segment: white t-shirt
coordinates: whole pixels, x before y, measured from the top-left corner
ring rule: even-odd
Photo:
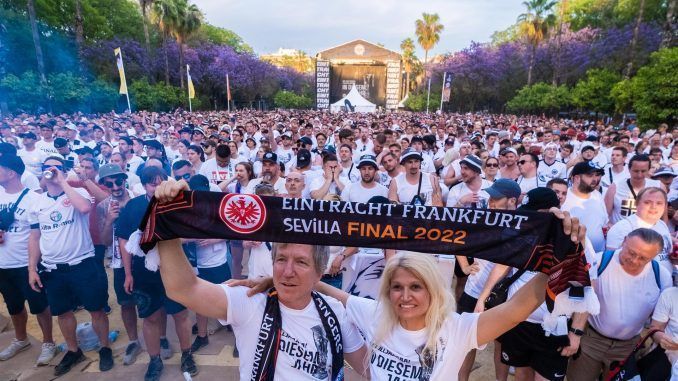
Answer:
[[[636,212],[636,201],[632,191],[630,190],[626,179],[621,179],[615,182],[616,186],[616,191],[613,204],[613,208],[610,219],[610,223],[615,223],[624,218]],[[657,180],[645,179],[645,184],[644,188],[651,187],[656,187],[661,188],[661,183]],[[636,195],[639,194],[642,189],[636,190]]]
[[[642,220],[635,214],[623,219],[612,226],[607,233],[607,242],[606,246],[611,249],[617,249],[621,247],[625,237],[632,231],[639,228],[648,228],[653,230],[660,234],[664,241],[664,248],[660,254],[655,259],[670,272],[674,269],[669,257],[673,247],[671,235],[668,228],[664,222],[660,219],[656,224],[651,225]]]
[[[412,184],[409,183],[406,178],[406,173],[402,172],[392,180],[397,182],[397,193],[399,201],[404,204],[410,204],[415,195],[417,195],[417,191],[419,188],[419,182]],[[423,196],[425,206],[431,206],[433,193],[433,187],[431,181],[431,174],[420,172],[421,177],[421,188],[418,195]]]
[[[36,191],[41,189],[40,184],[40,182],[36,175],[35,176],[32,172],[26,171],[25,170],[21,177],[21,181],[22,185],[28,188],[32,191]],[[1,185],[0,188],[2,188]]]
[[[54,269],[56,264],[75,263],[94,255],[94,248],[89,230],[89,215],[81,213],[74,208],[69,198],[63,193],[55,199],[44,193],[37,198],[35,205],[35,212],[36,220],[32,224],[39,223],[41,235],[40,240],[40,250],[42,254],[42,265],[49,269]],[[74,188],[75,191],[93,203],[94,201],[87,191],[81,188]]]
[[[129,172],[136,174],[137,170],[138,169],[140,165],[144,163],[144,160],[140,157],[136,155],[133,155],[131,159],[127,160],[127,168]]]
[[[342,172],[340,175],[342,181],[346,184],[350,182],[353,183],[361,181],[360,171],[356,164],[352,163],[349,167],[342,167]]]
[[[47,142],[43,140],[39,140],[41,141],[36,142],[35,147],[39,150],[44,153],[45,157],[54,156],[62,156],[58,154],[58,152],[54,146],[53,141],[51,142]]]
[[[620,181],[624,181],[630,177],[630,174],[626,165],[623,168],[622,173],[615,173],[612,168],[612,164],[610,164],[604,168],[604,174],[601,178],[601,182],[605,187],[609,187],[612,183]]]
[[[42,164],[47,157],[44,151],[37,148],[33,149],[35,150],[29,151],[22,149],[18,151],[18,155],[22,160],[26,166],[26,170],[29,171],[36,176],[41,177],[42,173]]]
[[[608,219],[607,211],[605,207],[603,198],[600,192],[595,191],[591,193],[589,199],[584,199],[577,196],[569,188],[566,199],[560,210],[570,212],[572,217],[576,217],[587,227],[586,235],[591,242],[595,251],[598,252],[605,250],[605,239],[602,229],[607,223]]]
[[[319,189],[324,185],[325,180],[324,176],[319,176],[312,180],[309,187],[309,193],[315,191]],[[334,180],[329,186],[327,194],[338,194],[340,193],[337,186]],[[344,186],[348,186],[348,182],[344,182]],[[344,178],[341,180],[344,181],[348,179]]]
[[[4,243],[0,244],[0,268],[5,269],[12,268],[16,268],[28,266],[28,245],[31,221],[35,220],[33,205],[37,204],[38,194],[29,190],[24,196],[18,206],[14,214],[15,219],[3,236]],[[22,192],[10,194],[0,187],[0,210],[8,209],[14,206]]]
[[[382,342],[375,342],[375,336],[379,326],[383,323],[384,307],[374,300],[349,295],[346,308],[349,319],[359,330],[368,343],[371,352],[369,368],[372,380],[400,380],[405,381],[434,380],[457,380],[459,369],[466,355],[470,350],[478,348],[477,337],[477,326],[479,314],[458,314],[453,312],[449,314],[442,326],[439,335],[439,348],[432,369],[423,365],[419,354],[427,341],[427,330],[411,331],[405,330],[399,323],[395,328]]]
[[[640,333],[645,323],[652,313],[659,298],[660,290],[657,285],[651,263],[647,264],[640,274],[635,276],[628,274],[622,267],[619,260],[619,250],[617,250],[603,272],[593,284],[594,289],[600,303],[600,314],[589,316],[588,322],[596,331],[605,336],[620,340],[629,340]],[[672,282],[670,273],[660,266],[660,282],[663,289],[670,287]],[[599,266],[602,253],[600,253],[596,262]]]
[[[224,167],[220,167],[217,163],[215,158],[204,161],[198,173],[204,176],[213,184],[217,184],[223,181],[227,181],[233,177],[235,173],[235,167],[237,163],[232,160]]]
[[[664,333],[673,339],[674,342],[678,342],[678,287],[671,287],[662,292],[653,314],[652,319],[662,323],[667,323]],[[666,353],[671,363],[675,365],[678,360],[678,350],[668,350]]]
[[[272,243],[262,242],[259,245],[251,248],[248,263],[248,279],[255,279],[263,277],[272,277],[272,263],[271,250],[269,247]]]
[[[369,188],[365,188],[361,181],[354,183],[350,183],[345,186],[341,194],[342,201],[366,203],[374,196],[379,196],[388,197],[388,189],[379,183],[375,182],[373,187]]]
[[[465,285],[464,292],[468,295],[474,298],[478,299],[487,281],[492,270],[495,266],[495,263],[482,259],[478,258],[474,258],[474,264],[478,264],[480,270],[476,273],[468,275],[467,281]]]
[[[526,178],[521,175],[516,181],[521,189],[521,193],[525,194],[531,190],[540,187],[545,187],[548,180],[541,178],[537,175],[530,178]]]
[[[449,192],[447,197],[446,207],[456,207],[462,197],[468,194],[473,193],[466,183],[462,182],[452,187]],[[479,208],[486,208],[490,197],[488,193],[483,190],[493,185],[488,181],[483,179],[478,193],[480,200],[477,204]],[[463,204],[462,207],[472,207],[472,204]]]
[[[276,150],[276,153],[278,157],[278,161],[284,164],[285,164],[291,161],[293,157],[296,157],[294,152],[291,147],[288,149],[286,149],[282,146],[278,146]],[[287,165],[286,168],[287,170]]]
[[[227,262],[227,246],[225,241],[221,241],[216,243],[210,244],[203,246],[196,245],[197,267],[200,268],[211,268],[220,266]]]
[[[303,310],[290,309],[279,303],[282,321],[282,329],[276,366],[275,380],[315,381],[328,380],[332,365],[330,345],[314,302],[311,300]],[[228,315],[226,321],[220,320],[222,324],[231,324],[236,338],[236,345],[240,355],[240,380],[249,380],[251,377],[254,359],[267,298],[265,294],[258,294],[250,298],[246,294],[248,288],[222,285],[228,299]],[[341,330],[344,353],[351,353],[360,349],[364,343],[355,327],[348,322],[346,311],[339,301],[330,297],[322,296],[338,318]],[[324,347],[318,348],[317,341],[323,342]]]
[[[531,271],[526,271],[514,282],[513,282],[509,288],[508,295],[508,299],[512,298],[515,293],[522,287],[530,281],[533,277],[539,273]],[[540,324],[544,321],[544,318],[549,314],[545,301],[534,311],[530,314],[526,320],[528,322]],[[513,268],[509,276],[513,275],[517,270]]]
[[[246,194],[255,194],[255,187],[263,182],[263,178],[256,178],[251,180],[242,192]],[[285,184],[286,180],[280,176],[273,185],[274,191],[275,189],[276,194],[286,194]]]

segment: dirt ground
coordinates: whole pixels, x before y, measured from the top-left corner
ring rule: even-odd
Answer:
[[[110,330],[120,330],[119,340],[112,344],[116,366],[110,371],[103,373],[98,371],[98,356],[96,352],[87,352],[86,355],[90,360],[60,379],[69,380],[94,380],[98,381],[121,380],[142,380],[148,361],[148,356],[144,351],[133,366],[122,366],[122,356],[128,339],[120,317],[120,310],[115,300],[115,294],[112,287],[112,274],[109,268],[109,302],[113,310],[109,316]],[[233,335],[225,329],[219,329],[210,338],[210,347],[204,348],[207,353],[194,355],[200,371],[194,380],[237,380],[238,359],[232,357],[233,343]],[[37,359],[42,334],[35,317],[29,314],[28,329],[33,345],[31,349],[20,353],[16,357],[5,362],[0,362],[0,381],[31,380],[39,381],[52,379],[53,366],[37,368],[33,365]],[[471,381],[495,381],[492,357],[494,345],[488,345],[486,349],[478,352],[474,371],[471,376]],[[175,352],[174,356],[166,361],[162,381],[177,380],[184,380],[179,371],[179,357],[176,336],[172,334],[173,326],[169,318],[168,325],[168,336]],[[3,300],[0,306],[0,345],[3,349],[13,338],[13,329]],[[53,333],[57,345],[64,342],[55,318]],[[79,322],[90,321],[87,311],[80,311],[75,314]],[[346,380],[357,381],[361,378],[348,370]],[[52,365],[56,365],[62,356],[58,355],[56,359],[52,361]],[[218,328],[218,323],[211,322],[210,329]],[[141,321],[139,321],[139,335],[141,335]]]

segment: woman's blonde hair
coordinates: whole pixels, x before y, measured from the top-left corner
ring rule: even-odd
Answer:
[[[375,335],[375,342],[379,343],[386,339],[399,324],[399,320],[390,301],[390,291],[392,279],[397,269],[403,269],[408,271],[422,282],[430,295],[430,304],[425,317],[427,333],[427,339],[422,352],[425,356],[435,359],[437,353],[437,349],[439,332],[447,318],[455,310],[455,300],[446,284],[435,260],[431,255],[421,253],[405,252],[396,255],[387,261],[382,277],[378,298],[378,302],[382,304],[383,318]]]

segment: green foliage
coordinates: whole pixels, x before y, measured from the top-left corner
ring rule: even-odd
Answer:
[[[637,74],[632,80],[631,90],[633,102],[633,107],[637,114],[640,126],[647,128],[652,127],[661,122],[675,123],[678,117],[676,105],[678,105],[678,76],[674,70],[678,65],[678,47],[661,49],[651,55],[649,64],[640,68]]]
[[[633,106],[632,84],[631,80],[624,79],[624,80],[618,82],[611,88],[610,96],[614,101],[615,108],[615,112],[619,113],[623,113],[631,111]]]
[[[190,42],[195,42],[199,41],[204,42],[208,42],[219,45],[227,45],[233,47],[238,52],[253,53],[253,49],[249,45],[245,44],[242,38],[231,30],[214,26],[206,22],[204,22],[192,38]]]
[[[583,110],[596,111],[610,113],[614,111],[615,102],[611,95],[611,91],[614,85],[621,80],[621,75],[606,69],[591,69],[586,72],[586,77],[578,82],[572,90],[572,101],[573,105]]]
[[[274,98],[274,102],[275,106],[280,108],[297,109],[306,109],[312,107],[313,103],[312,99],[304,95],[298,95],[293,92],[281,90],[275,94]]]
[[[70,72],[50,73],[47,78],[47,84],[42,85],[37,74],[32,71],[27,71],[18,76],[10,73],[0,80],[0,89],[8,94],[8,106],[12,109],[20,109],[30,112],[36,112],[48,102],[44,101],[48,99],[54,113],[70,113],[78,111],[107,112],[114,109],[118,95],[116,89],[106,82],[101,80],[89,82],[84,78]]]
[[[151,85],[146,78],[133,81],[129,88],[133,110],[145,110],[168,111],[187,105],[187,94],[179,88],[159,82]]]
[[[640,0],[569,0],[565,12],[565,20],[570,23],[571,29],[578,30],[586,27],[601,28],[618,27],[633,22],[637,16],[640,2]],[[666,1],[660,0],[645,0],[644,16],[643,21],[652,21],[663,22],[666,17]]]
[[[424,89],[423,91],[415,92],[411,92],[405,102],[405,106],[408,110],[413,111],[426,111],[427,97],[427,91]],[[429,111],[432,112],[436,111],[440,107],[441,93],[441,89],[438,85],[437,90],[432,87],[431,91],[429,105]]]
[[[570,91],[566,86],[555,86],[541,82],[530,86],[526,86],[521,89],[516,96],[507,103],[507,109],[512,112],[545,113],[553,113],[569,107],[572,102]]]

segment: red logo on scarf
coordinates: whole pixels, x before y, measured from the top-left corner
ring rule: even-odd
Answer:
[[[266,210],[263,201],[257,195],[243,194],[228,194],[222,200],[220,206],[220,217],[225,224],[232,230],[238,233],[245,234],[254,233],[263,226],[266,219]]]

